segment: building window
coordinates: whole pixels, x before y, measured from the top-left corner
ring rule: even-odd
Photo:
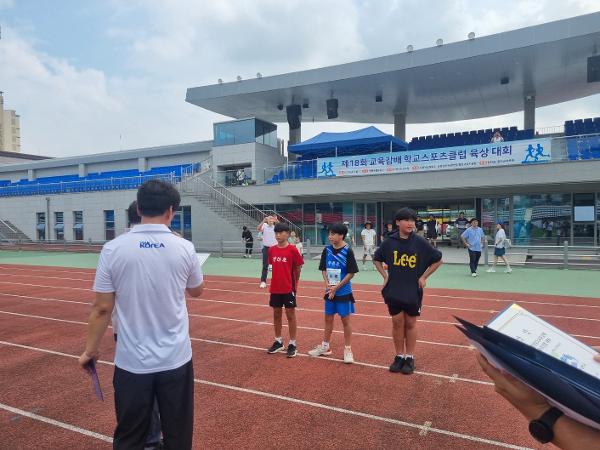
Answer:
[[[46,214],[43,212],[38,212],[36,215],[36,223],[37,239],[40,240],[45,240],[46,238]]]
[[[111,240],[115,238],[115,217],[114,210],[104,210],[105,233],[105,240]]]
[[[55,233],[55,239],[58,240],[64,240],[64,216],[63,212],[55,212],[54,215],[55,223],[54,227]]]
[[[570,239],[572,218],[571,211],[571,194],[533,194],[531,195],[514,195],[513,200],[513,230],[512,237],[513,243],[520,245],[558,245],[566,239]]]
[[[176,211],[170,226],[171,230],[177,233],[187,240],[192,240],[192,231],[191,210],[191,206],[182,206]]]
[[[83,212],[81,211],[74,211],[73,214],[73,223],[74,221],[73,229],[74,239],[77,240],[83,240],[84,236],[83,231]]]

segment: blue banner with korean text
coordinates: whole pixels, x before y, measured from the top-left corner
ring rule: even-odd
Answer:
[[[470,146],[452,147],[422,150],[391,152],[363,155],[325,158],[317,158],[317,177],[352,176],[444,170],[514,165],[537,164],[551,162],[551,139],[534,139],[534,140],[503,142]]]

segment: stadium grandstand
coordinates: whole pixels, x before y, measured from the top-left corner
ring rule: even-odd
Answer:
[[[439,223],[443,242],[456,243],[455,221],[459,214],[482,218],[483,229],[490,235],[496,222],[501,221],[515,245],[600,245],[600,118],[577,118],[565,111],[564,123],[550,129],[535,128],[536,108],[600,94],[600,12],[502,33],[369,60],[256,79],[189,88],[185,101],[233,119],[215,124],[212,141],[0,165],[0,238],[39,241],[73,240],[103,242],[128,227],[125,211],[141,182],[157,176],[176,183],[182,194],[182,205],[173,227],[201,249],[208,238],[240,242],[241,225],[255,226],[265,214],[275,213],[294,227],[306,242],[324,245],[328,224],[348,220],[357,240],[364,221],[371,221],[379,231],[399,206],[412,206],[423,218],[432,214]],[[406,125],[493,117],[521,111],[524,124],[407,138]],[[323,133],[302,141],[301,126],[303,122],[343,121],[368,125],[350,133]],[[277,122],[289,124],[288,149],[277,135]],[[384,133],[371,124],[394,124],[394,135]]]

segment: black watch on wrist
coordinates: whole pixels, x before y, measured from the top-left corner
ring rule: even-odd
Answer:
[[[551,407],[539,418],[530,422],[529,425],[529,432],[537,441],[544,444],[550,442],[554,439],[554,435],[553,428],[555,423],[564,413],[555,407]]]

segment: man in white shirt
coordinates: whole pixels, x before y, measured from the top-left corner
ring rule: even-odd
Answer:
[[[274,227],[278,220],[276,216],[266,216],[256,229],[262,234],[262,266],[261,281],[259,287],[262,288],[266,288],[266,283],[268,272],[268,268],[269,264],[268,259],[268,254],[269,248],[277,244],[275,237]]]
[[[130,231],[105,244],[101,253],[94,284],[95,298],[89,320],[86,348],[79,360],[80,366],[86,370],[90,361],[98,359],[100,342],[108,326],[113,308],[117,310],[118,339],[115,354],[115,371],[113,381],[117,422],[113,443],[114,449],[143,448],[149,426],[155,396],[158,402],[166,448],[192,449],[194,406],[194,383],[191,346],[185,292],[197,298],[203,291],[203,275],[193,244],[173,234],[168,227],[180,202],[180,196],[174,186],[161,180],[150,180],[141,185],[137,193],[138,210],[143,220]]]
[[[364,250],[362,260],[363,270],[365,270],[365,264],[367,255],[373,257],[375,251],[376,237],[377,233],[372,227],[372,223],[368,221],[364,224],[364,228],[361,232],[361,237]]]

